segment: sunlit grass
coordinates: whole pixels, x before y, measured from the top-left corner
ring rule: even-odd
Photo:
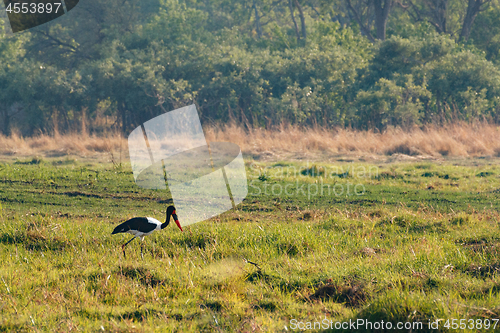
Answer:
[[[98,164],[88,165],[75,161],[55,161],[26,159],[0,166],[0,331],[109,331],[113,332],[218,331],[291,331],[290,320],[313,321],[326,318],[336,321],[364,318],[374,321],[423,321],[452,318],[498,318],[500,314],[499,271],[500,234],[498,228],[500,168],[483,162],[476,165],[414,163],[380,165],[357,163],[315,163],[316,174],[309,173],[312,166],[306,162],[247,163],[248,182],[253,185],[247,198],[238,208],[211,220],[186,227],[183,233],[172,226],[144,239],[145,259],[140,256],[140,240],[135,240],[126,248],[127,258],[123,256],[120,245],[129,239],[128,235],[110,235],[114,226],[127,218],[146,215],[162,219],[169,198],[161,192],[137,188],[127,165]],[[300,184],[362,184],[365,194],[324,195],[294,192],[290,195],[276,194],[276,189],[296,182]],[[373,172],[362,175],[357,172],[363,168]]]

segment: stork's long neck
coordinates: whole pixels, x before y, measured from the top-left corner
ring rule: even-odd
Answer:
[[[162,223],[161,225],[161,229],[163,229],[169,225],[170,221],[171,214],[167,214],[165,223]]]

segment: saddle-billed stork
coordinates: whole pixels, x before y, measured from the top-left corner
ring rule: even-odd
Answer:
[[[163,229],[168,226],[170,222],[171,216],[181,231],[183,231],[179,221],[178,220],[174,206],[168,206],[166,213],[166,220],[164,224],[154,218],[150,217],[135,217],[126,221],[119,225],[113,230],[112,234],[123,233],[129,233],[135,236],[122,246],[123,253],[125,258],[125,252],[124,247],[136,238],[140,237],[142,242],[145,236],[152,234],[155,230],[159,230]],[[143,257],[142,243],[141,241],[141,257]]]

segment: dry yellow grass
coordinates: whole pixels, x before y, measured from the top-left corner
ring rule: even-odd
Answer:
[[[493,156],[500,156],[500,127],[486,123],[474,124],[459,123],[440,127],[429,126],[424,128],[416,127],[410,130],[405,130],[398,128],[390,129],[381,133],[348,129],[303,129],[296,127],[282,127],[274,130],[256,129],[246,130],[241,127],[231,125],[218,128],[209,128],[206,132],[209,141],[230,141],[238,144],[245,153],[261,157],[287,157],[306,158],[315,156],[334,157],[346,156],[369,159],[377,159],[395,156],[413,158],[470,157]]]
[[[284,126],[270,130],[258,128],[248,130],[236,125],[213,126],[204,128],[208,142],[227,141],[238,144],[246,155],[256,158],[273,159],[335,158],[346,156],[361,159],[385,159],[389,158],[420,159],[424,158],[500,156],[500,127],[486,123],[474,124],[461,123],[438,127],[414,128],[410,130],[395,128],[379,133],[372,131],[360,131],[348,129],[304,128]],[[34,137],[25,137],[15,134],[8,137],[0,135],[0,155],[15,157],[37,156],[44,157],[58,157],[68,155],[75,155],[83,157],[112,156],[116,159],[121,152],[122,158],[127,158],[127,140],[117,133],[101,137],[76,134],[71,134],[51,136],[42,134]]]
[[[108,155],[121,151],[125,154],[127,147],[127,141],[123,137],[116,133],[101,137],[77,134],[78,133],[52,136],[43,134],[32,137],[22,137],[16,133],[8,137],[0,135],[0,155],[18,157],[34,156],[47,157],[57,157],[71,155],[75,155],[83,157],[90,157],[94,155]]]

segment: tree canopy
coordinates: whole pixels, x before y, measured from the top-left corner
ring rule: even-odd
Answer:
[[[27,136],[38,132],[89,131],[97,132],[117,128],[125,134],[144,121],[168,110],[195,103],[203,120],[218,123],[232,121],[249,126],[271,126],[281,124],[336,126],[383,130],[388,126],[410,126],[459,120],[471,121],[477,119],[499,121],[500,63],[500,0],[328,0],[215,0],[211,1],[191,0],[80,0],[78,6],[58,19],[9,37],[3,29],[0,35],[0,133],[7,135],[15,128]]]

